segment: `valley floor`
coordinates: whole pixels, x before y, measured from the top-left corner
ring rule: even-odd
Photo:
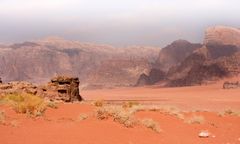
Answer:
[[[209,111],[221,111],[227,109],[240,110],[240,89],[222,89],[223,82],[219,82],[216,84],[201,86],[184,87],[170,88],[160,88],[156,86],[142,87],[126,88],[106,89],[94,90],[90,90],[82,91],[81,94],[85,100],[91,101],[94,100],[106,100],[112,103],[120,103],[124,101],[135,101],[146,104],[169,105],[178,107],[183,110],[190,111],[194,110]]]

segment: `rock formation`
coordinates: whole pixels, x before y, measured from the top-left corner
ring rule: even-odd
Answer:
[[[22,81],[14,81],[16,82],[12,82],[0,84],[0,94],[3,93],[22,93],[22,92],[31,94],[36,95],[42,96],[41,93],[42,95],[41,89],[40,89],[36,86],[31,83]]]
[[[202,45],[197,43],[191,43],[185,40],[178,40],[171,43],[171,44],[162,49],[161,50],[159,54],[158,58],[156,62],[156,67],[154,67],[160,69],[163,71],[167,72],[169,69],[170,68],[179,64],[180,63],[194,51],[197,49],[202,47]]]
[[[54,77],[48,84],[44,85],[37,86],[32,84],[32,83],[22,81],[18,81],[6,83],[4,84],[0,84],[0,94],[13,93],[27,93],[39,96],[52,101],[58,101],[69,102],[80,101],[83,99],[82,98],[79,93],[79,79],[75,77],[57,76],[59,77]]]
[[[226,81],[225,83],[224,81],[223,88],[224,89],[233,89],[240,88],[240,82],[239,81],[235,82],[230,82]]]
[[[220,26],[216,27],[208,28],[206,31],[204,43],[202,47],[197,48],[197,45],[195,48],[185,42],[180,41],[185,44],[176,45],[180,42],[176,42],[168,46],[176,52],[169,50],[173,55],[166,54],[170,52],[164,52],[163,50],[167,51],[167,47],[161,51],[160,50],[160,55],[162,58],[158,59],[156,63],[164,62],[167,64],[162,64],[163,69],[168,69],[164,79],[160,80],[154,84],[164,82],[164,86],[188,86],[197,85],[205,83],[209,81],[213,81],[221,79],[221,78],[234,76],[240,74],[240,46],[239,48],[240,40],[240,31],[239,29]],[[181,55],[181,53],[177,51],[178,47],[181,48],[187,45],[194,50],[188,52],[182,60],[176,57],[177,54]],[[148,81],[148,75],[141,75],[140,79],[141,84],[144,84],[143,80]],[[165,55],[169,57],[164,58]],[[145,84],[149,84],[148,82]],[[176,62],[179,61],[179,63]],[[158,68],[161,69],[161,67]]]
[[[0,85],[2,82],[1,77],[0,79]]]
[[[166,73],[158,69],[151,69],[150,73],[148,74],[150,75],[147,75],[144,73],[140,76],[136,84],[136,86],[152,85],[159,81],[164,80],[166,76]]]
[[[81,101],[82,99],[82,98],[79,93],[79,83],[80,83],[78,78],[76,77],[56,76],[58,77],[56,77],[52,78],[50,83],[47,85],[45,90],[48,96],[47,97],[51,100],[58,100],[66,102]]]

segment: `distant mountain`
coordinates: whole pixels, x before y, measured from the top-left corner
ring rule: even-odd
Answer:
[[[56,37],[50,37],[44,39],[35,41],[20,43],[2,47],[0,49],[0,76],[3,81],[20,81],[22,80],[37,83],[41,83],[49,81],[50,77],[61,74],[78,76],[80,79],[82,88],[87,87],[101,87],[127,86],[135,84],[138,78],[143,71],[150,71],[153,62],[156,61],[160,48],[135,46],[123,48],[118,48],[107,45],[103,45],[88,43],[83,43],[76,41],[71,41]]]
[[[156,84],[166,86],[186,86],[197,85],[202,84],[208,81],[218,80],[219,79],[240,74],[240,46],[239,48],[240,40],[240,31],[239,29],[221,26],[217,26],[206,29],[203,45],[197,44],[190,44],[185,41],[182,42],[179,44],[174,43],[160,51],[159,57],[163,57],[157,59],[156,63],[161,63],[159,69],[161,72],[161,68],[166,71],[166,75],[153,84]],[[150,75],[141,76],[138,81],[143,81],[148,79],[152,76]],[[186,43],[189,47],[184,51],[180,52],[180,50],[186,47]],[[172,49],[167,52],[162,51],[170,47]],[[185,47],[182,43],[185,43]],[[162,72],[158,73],[161,74]],[[179,58],[176,57],[179,56]]]
[[[205,32],[204,44],[206,45],[211,44],[231,45],[240,46],[240,29],[231,27],[223,26],[217,26],[213,27],[209,27]]]
[[[164,71],[168,71],[172,66],[176,66],[177,65],[181,62],[195,50],[202,47],[202,45],[200,44],[195,43],[191,43],[185,40],[178,40],[171,43],[171,44],[167,46],[162,49],[161,50],[159,54],[158,58],[156,62],[157,68],[158,68]]]
[[[162,49],[161,50],[152,70],[148,73],[143,73],[139,78],[136,84],[137,86],[144,85],[151,85],[156,83],[159,81],[161,81],[166,79],[166,75],[170,68],[171,68],[178,65],[187,57],[192,54],[193,51],[202,47],[202,45],[200,44],[195,43],[191,43],[185,40],[178,40],[171,43],[171,44],[167,46]]]

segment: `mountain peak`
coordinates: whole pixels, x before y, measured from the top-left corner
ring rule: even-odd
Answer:
[[[226,26],[213,26],[215,27],[210,27],[206,29],[205,34],[204,44],[206,45],[209,44],[213,44],[217,43],[218,44],[231,45],[240,46],[240,29]]]

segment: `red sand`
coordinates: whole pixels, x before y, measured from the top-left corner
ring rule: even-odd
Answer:
[[[158,122],[163,132],[157,133],[142,126],[137,126],[133,128],[127,128],[118,123],[112,121],[111,119],[107,120],[98,120],[92,116],[85,120],[81,121],[77,121],[77,117],[82,113],[89,114],[89,115],[93,114],[93,107],[88,105],[78,104],[66,104],[61,106],[57,109],[51,109],[47,110],[45,116],[41,118],[34,119],[26,117],[26,115],[17,114],[7,107],[0,107],[5,110],[7,117],[7,121],[15,120],[19,123],[16,127],[8,125],[0,125],[0,140],[1,144],[69,144],[77,144],[81,143],[88,144],[143,144],[149,144],[153,143],[158,144],[162,143],[167,144],[199,144],[204,143],[215,144],[240,143],[240,117],[230,116],[220,117],[216,114],[207,112],[194,114],[204,116],[205,120],[205,124],[188,124],[181,120],[175,117],[158,112],[138,112],[136,115],[137,118],[151,118]],[[207,130],[212,133],[215,137],[203,138],[199,138],[198,133],[202,130]]]
[[[217,111],[221,111],[227,109],[240,110],[240,89],[222,89],[222,83],[212,85],[204,86],[184,87],[176,88],[169,88],[147,87],[125,88],[110,89],[92,90],[81,91],[81,95],[87,100],[108,100],[114,102],[122,101],[127,100],[135,100],[143,103],[152,104],[171,105],[176,106],[184,110],[196,110]]]
[[[61,104],[58,109],[48,109],[43,117],[35,119],[29,118],[25,115],[15,113],[11,108],[1,105],[0,110],[4,110],[7,116],[6,121],[10,124],[14,119],[17,126],[5,125],[0,125],[0,143],[3,144],[85,144],[240,144],[240,117],[232,116],[227,116],[221,117],[212,112],[196,112],[193,114],[202,116],[206,119],[204,124],[188,124],[181,120],[175,117],[158,112],[139,112],[134,115],[138,118],[151,118],[159,122],[162,132],[158,133],[142,126],[137,126],[133,128],[127,128],[120,124],[109,119],[107,120],[98,120],[93,116],[95,108],[93,106],[84,104]],[[200,109],[200,110],[207,109],[213,111],[219,110],[225,107],[229,107],[240,110],[240,90],[223,90],[215,85],[211,86],[178,88],[169,88],[159,89],[151,87],[139,88],[126,88],[107,90],[99,90],[83,91],[82,94],[85,99],[135,99],[139,100],[146,99],[152,100],[156,99],[160,100],[156,103],[178,106],[185,110]],[[207,130],[215,136],[215,137],[210,136],[209,138],[199,138],[198,135],[201,130]],[[82,121],[77,120],[78,116],[83,113],[91,116],[87,119]]]

